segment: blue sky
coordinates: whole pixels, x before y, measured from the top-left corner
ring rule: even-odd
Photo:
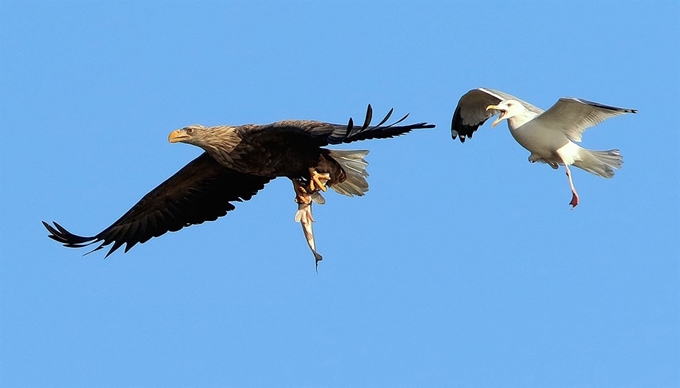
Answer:
[[[1,0],[0,7],[0,127],[2,131],[0,220],[0,386],[304,386],[667,387],[680,385],[680,214],[678,100],[680,89],[680,4],[676,1],[638,2],[245,2],[45,2]],[[77,234],[93,235],[109,225],[145,194],[201,152],[197,147],[166,142],[169,131],[190,124],[266,123],[292,117],[344,123],[351,116],[360,122],[369,102],[378,117],[394,107],[396,116],[410,111],[410,120],[435,122],[437,128],[388,140],[346,145],[344,149],[369,149],[370,192],[363,198],[348,198],[329,192],[325,206],[315,207],[317,245],[324,258],[317,273],[299,226],[293,222],[295,206],[290,182],[280,178],[221,220],[171,233],[104,260],[103,254],[67,249],[48,239],[40,221],[56,220]],[[583,146],[595,149],[620,148],[626,164],[610,181],[573,169],[582,204],[572,211],[565,171],[527,162],[528,153],[513,141],[505,125],[493,129],[487,124],[466,145],[451,141],[449,124],[459,96],[480,85],[503,90],[546,109],[564,95],[640,110],[638,114],[613,118],[585,133]]]

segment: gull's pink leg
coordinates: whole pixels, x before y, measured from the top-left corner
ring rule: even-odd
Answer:
[[[579,203],[579,197],[573,184],[573,183],[570,171],[568,164],[564,164],[566,170],[566,174],[568,178],[570,186],[572,193],[572,198],[570,202],[572,209],[576,207]]]

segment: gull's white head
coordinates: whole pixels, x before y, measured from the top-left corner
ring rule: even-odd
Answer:
[[[524,113],[526,109],[519,101],[513,100],[503,100],[497,105],[490,105],[486,107],[486,110],[497,110],[500,112],[499,117],[491,124],[494,128],[498,123],[504,119],[509,119],[516,116]]]

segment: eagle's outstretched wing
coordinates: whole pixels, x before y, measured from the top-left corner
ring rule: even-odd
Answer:
[[[138,243],[143,243],[154,237],[158,237],[169,231],[177,231],[184,227],[215,220],[236,208],[232,202],[249,200],[270,181],[270,178],[248,175],[224,167],[207,154],[203,153],[146,195],[118,220],[97,235],[86,237],[73,234],[55,222],[51,225],[43,221],[44,225],[50,233],[49,237],[68,247],[78,248],[101,242],[94,250],[98,250],[113,243],[106,256],[110,255],[124,244],[126,252]]]
[[[243,138],[256,138],[260,141],[270,136],[284,136],[298,138],[305,138],[316,146],[323,146],[354,142],[363,140],[389,138],[401,135],[416,129],[424,129],[435,128],[434,124],[423,122],[413,124],[399,125],[410,115],[407,114],[398,120],[390,124],[386,124],[393,112],[392,108],[377,125],[371,125],[373,114],[372,108],[369,103],[364,121],[361,126],[356,126],[350,117],[348,124],[335,124],[311,120],[284,120],[264,125],[244,125],[239,128],[239,135]]]

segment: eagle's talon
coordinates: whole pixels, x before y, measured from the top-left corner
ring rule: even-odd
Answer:
[[[312,192],[320,190],[325,192],[327,189],[326,184],[331,178],[329,173],[324,173],[322,174],[310,167],[310,178],[309,187]]]
[[[311,203],[312,199],[312,195],[313,191],[308,189],[299,179],[292,179],[296,196],[294,200],[297,203],[301,205]]]

